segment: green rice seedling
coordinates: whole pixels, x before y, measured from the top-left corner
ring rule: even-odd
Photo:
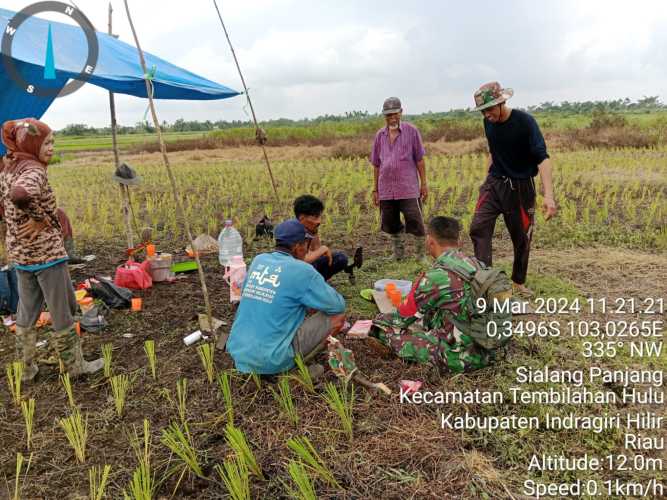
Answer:
[[[310,441],[306,436],[288,439],[287,446],[294,452],[304,465],[314,473],[322,480],[334,487],[340,487],[330,470],[328,469]]]
[[[277,393],[272,387],[271,390],[283,413],[287,416],[289,421],[294,424],[298,424],[299,418],[298,413],[294,404],[289,383],[289,379],[286,375],[279,378]]]
[[[312,378],[308,369],[300,353],[294,358],[298,373],[295,377],[296,379],[308,392],[313,393],[315,392],[314,384]]]
[[[334,383],[327,383],[325,387],[325,392],[324,399],[340,418],[342,428],[349,440],[352,440],[352,413],[355,399],[354,386],[351,385],[349,390],[346,383],[340,392]]]
[[[138,461],[138,465],[133,472],[129,487],[131,497],[124,492],[124,496],[128,498],[144,500],[151,500],[156,489],[155,476],[151,472],[151,444],[150,423],[148,419],[144,419],[143,424],[143,439],[139,437],[135,427],[133,427],[133,433],[130,437],[130,443],[133,450]]]
[[[34,420],[35,401],[32,397],[27,401],[21,401],[21,410],[24,418],[26,429],[26,444],[28,451],[31,447],[32,435]]]
[[[317,498],[313,484],[308,474],[306,469],[302,463],[290,460],[288,467],[288,472],[292,480],[296,486],[296,490],[288,487],[288,497],[300,500],[316,500]]]
[[[213,344],[209,343],[201,344],[197,349],[205,371],[207,376],[208,382],[213,383],[215,373],[215,369],[213,361],[214,352],[214,348]]]
[[[9,389],[13,399],[17,407],[20,407],[21,401],[21,389],[22,377],[24,369],[24,365],[22,361],[14,361],[6,366],[6,372]]]
[[[119,374],[109,379],[117,415],[121,417],[124,410],[127,393],[130,387],[130,380],[128,374]]]
[[[190,434],[186,424],[184,423],[185,433],[181,427],[173,421],[165,430],[163,428],[161,442],[171,450],[171,452],[178,456],[187,468],[199,477],[203,478],[204,474],[198,461],[197,452],[192,442]]]
[[[58,421],[75,453],[77,460],[81,463],[85,463],[85,453],[88,434],[87,429],[87,417],[83,417],[78,409],[74,409],[71,415]]]
[[[255,372],[251,372],[251,377],[256,386],[257,390],[261,390],[262,382],[261,383],[261,378],[259,374]]]
[[[155,344],[154,340],[146,340],[144,344],[144,349],[147,357],[148,363],[153,379],[155,380],[157,379],[156,372],[156,361]]]
[[[70,378],[69,373],[64,373],[59,377],[67,395],[69,404],[71,408],[75,408],[76,405],[74,399],[73,395],[73,391]]]
[[[225,403],[225,413],[230,424],[233,424],[234,420],[234,415],[233,400],[231,391],[230,378],[228,372],[224,371],[219,373],[217,377],[217,382]]]
[[[178,412],[181,422],[185,424],[186,420],[186,416],[187,408],[186,404],[187,394],[187,378],[181,378],[177,380],[177,408]]]
[[[104,362],[104,375],[107,379],[111,377],[112,353],[113,347],[111,343],[104,343],[101,348]]]
[[[106,485],[111,469],[110,465],[106,464],[103,468],[98,466],[94,466],[89,469],[89,500],[102,500],[105,494]]]
[[[29,471],[32,459],[32,454],[30,454],[24,476],[22,481],[21,478],[21,473],[25,459],[22,453],[18,452],[17,454],[16,463],[15,487],[14,491],[13,500],[20,500],[21,498],[20,493],[23,487],[26,478]]]
[[[225,437],[230,447],[234,450],[240,462],[241,460],[250,472],[260,479],[265,479],[262,470],[249,446],[244,434],[243,431],[231,424],[227,424],[225,430]]]
[[[233,460],[225,460],[222,466],[216,464],[215,468],[224,484],[232,500],[250,500],[249,476],[248,469],[244,461],[237,457]]]

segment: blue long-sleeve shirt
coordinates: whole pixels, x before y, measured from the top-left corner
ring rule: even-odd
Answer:
[[[243,286],[242,296],[226,347],[234,360],[237,370],[245,373],[274,374],[288,370],[294,366],[293,337],[304,320],[307,309],[311,308],[329,315],[341,314],[345,309],[345,301],[342,296],[326,283],[322,276],[310,265],[283,252],[277,251],[258,255],[252,262]]]
[[[515,179],[527,179],[538,174],[538,165],[549,157],[543,136],[535,119],[529,114],[520,110],[512,109],[510,116],[504,123],[492,123],[485,119],[484,126],[492,161],[489,173],[496,177],[509,177]]]

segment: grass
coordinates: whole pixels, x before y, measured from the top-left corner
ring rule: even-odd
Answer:
[[[31,447],[34,422],[35,400],[34,398],[30,398],[29,400],[25,401],[21,401],[21,409],[25,424],[26,430],[26,446],[29,451]]]
[[[298,423],[299,419],[298,413],[291,393],[288,376],[281,376],[278,382],[278,391],[275,391],[272,387],[271,390],[276,401],[284,414],[292,424],[296,425]]]
[[[243,431],[231,424],[227,424],[225,428],[225,437],[229,445],[235,453],[238,460],[242,462],[248,471],[260,479],[264,479],[265,478],[261,468],[245,437]]]
[[[290,461],[288,464],[288,471],[289,475],[296,487],[296,489],[288,488],[288,493],[291,498],[295,498],[299,500],[316,500],[317,497],[314,486],[308,474],[306,469],[302,463],[294,461]]]
[[[294,378],[310,393],[315,393],[315,389],[313,381],[307,366],[306,366],[301,355],[297,354],[295,357],[295,362],[297,369],[297,374]]]
[[[157,380],[157,370],[156,366],[157,364],[157,360],[155,350],[155,344],[154,340],[146,340],[144,344],[144,350],[146,354],[149,367],[153,380]]]
[[[21,395],[22,383],[22,377],[24,369],[24,365],[22,361],[14,361],[6,366],[6,375],[9,389],[13,400],[16,406],[20,408],[22,393]]]
[[[225,406],[225,414],[227,418],[229,424],[233,425],[234,421],[234,412],[233,399],[230,381],[230,374],[226,371],[218,373],[217,379],[219,388],[224,400]]]
[[[354,384],[345,384],[339,389],[334,383],[327,383],[325,387],[324,399],[332,410],[338,415],[342,429],[347,438],[351,441],[353,437],[353,410],[355,398]]]
[[[225,460],[222,466],[216,464],[215,469],[223,482],[232,500],[251,500],[249,477],[249,473],[244,461],[236,457],[234,460]]]
[[[74,398],[73,391],[70,378],[69,373],[64,373],[59,376],[62,385],[66,393],[70,407],[75,408],[76,406]]]
[[[21,474],[25,460],[25,458],[22,453],[18,452],[16,455],[15,480],[14,489],[13,500],[21,500],[21,492],[30,468],[32,461],[33,454],[29,455],[28,461],[24,475],[23,480],[21,480]]]
[[[109,379],[117,415],[121,417],[123,414],[125,406],[126,397],[131,385],[129,375],[125,374],[119,374]]]
[[[207,378],[209,384],[212,384],[215,376],[215,369],[213,357],[214,357],[214,345],[210,343],[203,343],[196,348],[205,371]]]
[[[68,441],[75,453],[76,458],[80,463],[84,463],[86,458],[86,448],[88,436],[88,417],[83,417],[78,409],[74,409],[71,414],[67,417],[59,420],[58,423],[64,432]]]
[[[130,443],[138,462],[137,466],[133,471],[131,480],[128,487],[130,495],[124,492],[124,497],[136,500],[152,500],[156,487],[155,476],[151,469],[151,443],[150,424],[148,419],[143,419],[143,439],[139,437],[135,427],[133,427],[133,434],[130,438]]]
[[[167,428],[163,429],[161,441],[168,449],[180,459],[186,468],[197,476],[203,478],[204,474],[198,459],[198,453],[193,443],[187,424],[180,426],[173,421]]]
[[[303,464],[306,467],[313,473],[317,475],[320,479],[332,486],[339,488],[341,487],[318,453],[308,438],[304,436],[298,437],[290,438],[287,443],[288,448],[292,451]]]
[[[177,408],[178,414],[182,423],[185,424],[187,417],[187,378],[180,378],[177,382],[176,389],[177,387]]]
[[[105,495],[106,486],[109,476],[111,470],[111,466],[105,463],[104,467],[94,466],[89,469],[89,500],[102,500]]]
[[[112,371],[112,358],[113,346],[110,342],[105,344],[103,344],[101,348],[103,356],[104,366],[103,370],[105,378],[110,378]]]

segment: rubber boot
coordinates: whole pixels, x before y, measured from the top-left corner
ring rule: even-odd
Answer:
[[[24,367],[22,378],[23,383],[32,381],[39,371],[38,366],[35,360],[37,333],[34,328],[22,328],[17,325],[15,335],[15,342],[17,359],[23,361]]]
[[[403,233],[398,233],[396,234],[392,234],[391,236],[393,247],[393,259],[397,261],[403,260],[405,255],[405,249],[403,237]]]
[[[54,333],[55,347],[66,372],[72,377],[77,377],[81,375],[94,373],[102,369],[104,365],[104,360],[100,358],[90,362],[84,360],[80,340],[72,327]]]
[[[414,246],[415,250],[415,259],[419,262],[423,264],[430,264],[430,261],[428,257],[425,252],[425,238],[418,236],[413,236],[414,242],[415,242]]]

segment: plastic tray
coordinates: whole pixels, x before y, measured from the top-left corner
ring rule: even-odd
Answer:
[[[185,261],[183,262],[176,263],[171,266],[171,271],[175,273],[180,273],[194,271],[198,269],[196,261]]]

